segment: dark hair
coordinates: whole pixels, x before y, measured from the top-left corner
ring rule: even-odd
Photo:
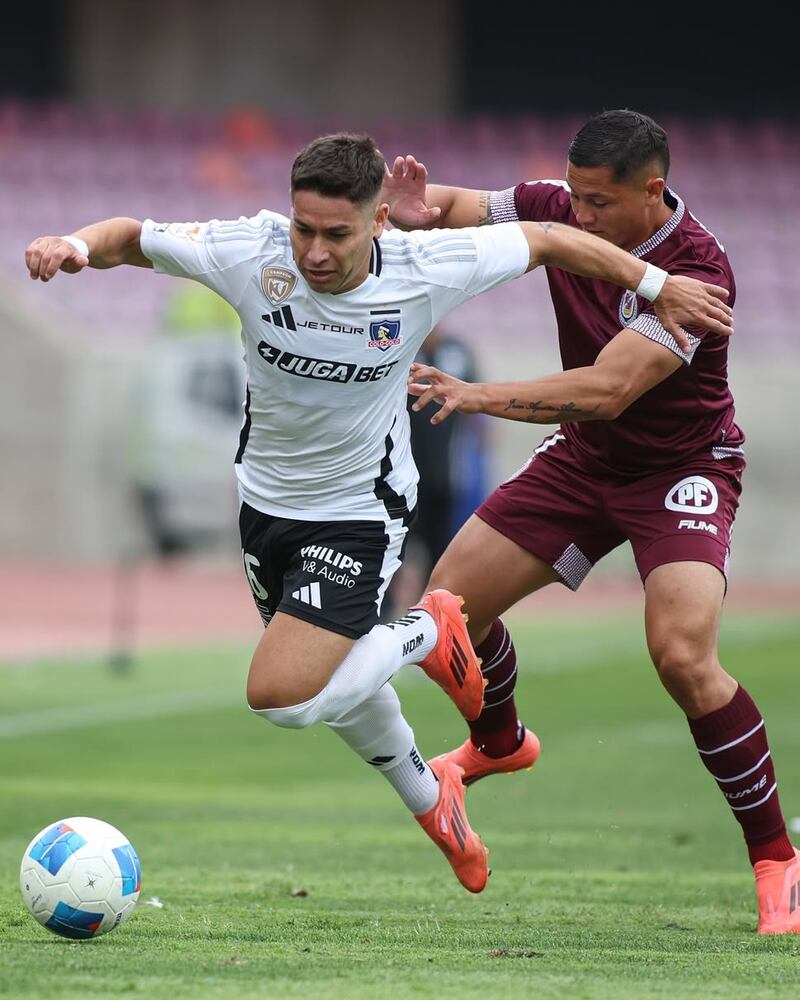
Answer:
[[[311,190],[328,197],[345,197],[357,205],[376,200],[384,181],[385,161],[372,138],[364,134],[337,133],[316,138],[295,157],[291,172],[291,191]]]
[[[576,134],[569,147],[569,161],[576,167],[611,166],[615,181],[624,181],[649,164],[655,163],[666,180],[670,162],[668,142],[664,129],[648,116],[629,109],[620,109],[602,112],[592,117]]]

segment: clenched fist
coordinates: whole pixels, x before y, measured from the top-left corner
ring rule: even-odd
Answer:
[[[89,258],[63,237],[46,236],[34,239],[25,251],[26,264],[31,278],[48,281],[60,270],[69,273],[77,273],[89,265]]]

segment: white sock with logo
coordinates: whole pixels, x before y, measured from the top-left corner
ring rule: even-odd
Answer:
[[[400,644],[401,665],[417,663],[424,659],[435,647],[438,636],[438,630],[433,618],[428,612],[421,609],[407,611],[406,615],[384,626],[376,626],[376,628],[386,628],[394,634]]]
[[[402,666],[421,661],[434,648],[437,638],[437,627],[431,615],[424,611],[414,610],[389,625],[377,625],[366,635],[357,640],[336,670],[326,686],[315,696],[302,704],[280,708],[261,709],[255,711],[275,724],[289,728],[302,728],[320,721],[328,722],[340,718],[353,708],[362,704],[384,685]]]
[[[395,764],[386,765],[380,768],[381,772],[397,792],[401,799],[415,815],[420,815],[432,809],[439,797],[439,783],[430,767],[413,744],[409,753]]]
[[[415,746],[413,731],[403,716],[398,696],[390,684],[386,684],[368,699],[343,715],[327,724],[360,757],[383,774],[409,809],[416,815],[426,812],[438,802],[439,787],[437,779]]]
[[[419,662],[434,648],[437,638],[437,629],[433,618],[425,611],[412,611],[402,618],[387,625],[376,625],[369,633],[358,640],[336,670],[322,693],[326,696],[325,719],[338,718],[350,709],[361,704],[384,685],[402,666]]]

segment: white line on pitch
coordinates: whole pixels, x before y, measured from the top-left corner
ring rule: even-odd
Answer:
[[[167,715],[184,714],[198,710],[241,705],[244,712],[246,707],[243,693],[238,690],[226,689],[190,693],[170,692],[132,699],[83,706],[61,707],[23,713],[0,720],[0,739],[8,739],[20,736],[85,728],[90,726],[160,717]]]

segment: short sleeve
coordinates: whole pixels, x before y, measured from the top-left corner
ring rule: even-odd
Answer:
[[[702,338],[682,327],[688,338],[690,346],[688,351],[681,348],[671,333],[663,326],[658,318],[653,312],[648,311],[638,315],[634,320],[626,324],[626,328],[637,332],[649,339],[664,346],[679,357],[685,364],[689,365]]]
[[[663,345],[679,357],[687,365],[691,364],[698,346],[710,331],[697,327],[681,327],[688,338],[690,346],[688,351],[680,347],[675,339],[661,323],[656,315],[653,303],[640,299],[644,307],[631,322],[625,324],[626,328],[631,329],[652,340]],[[715,284],[727,288],[733,297],[734,290],[728,276],[724,270],[711,264],[692,263],[665,265],[670,274],[687,276],[703,282]]]
[[[556,180],[535,180],[522,183],[505,193],[507,198],[513,197],[514,210],[518,219],[522,221],[550,221],[566,223],[570,221],[571,212],[570,191],[566,181]]]
[[[141,250],[152,262],[157,272],[197,280],[218,293],[234,307],[238,305],[253,272],[253,260],[263,256],[269,252],[276,220],[283,218],[263,210],[258,216],[229,221],[212,220],[207,222],[181,223],[157,223],[149,219],[143,223],[141,238]]]
[[[514,221],[518,221],[519,217],[516,205],[515,192],[516,188],[512,187],[503,190],[491,192],[489,199],[489,204],[491,216],[491,220],[494,224]]]
[[[517,223],[510,222],[506,224],[451,230],[433,230],[420,235],[431,237],[422,245],[421,256],[430,266],[432,309],[434,324],[456,306],[481,293],[524,274],[530,264],[530,250],[523,231]]]

